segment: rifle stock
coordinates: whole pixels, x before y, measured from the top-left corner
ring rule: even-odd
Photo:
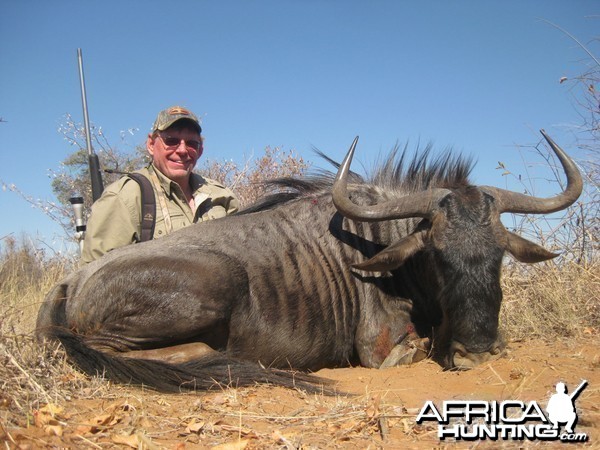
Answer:
[[[91,178],[92,198],[94,202],[100,197],[103,191],[103,184],[100,167],[99,160],[97,154],[94,153],[89,155],[89,166]]]

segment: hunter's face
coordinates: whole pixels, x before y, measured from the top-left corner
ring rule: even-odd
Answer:
[[[151,156],[154,164],[157,169],[166,176],[176,182],[187,182],[192,171],[203,150],[202,140],[199,134],[193,130],[184,128],[185,129],[169,129],[159,132],[158,135],[149,135],[147,142],[147,150]]]

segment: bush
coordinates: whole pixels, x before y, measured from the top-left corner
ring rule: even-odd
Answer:
[[[300,176],[307,170],[308,164],[293,151],[285,151],[278,147],[266,147],[263,155],[256,159],[248,158],[242,168],[232,161],[225,161],[207,160],[198,172],[219,181],[233,190],[238,198],[242,207],[248,206],[265,194],[264,181],[272,178]]]

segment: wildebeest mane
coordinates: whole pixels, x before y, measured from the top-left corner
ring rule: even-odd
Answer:
[[[388,155],[376,162],[367,178],[350,171],[349,183],[374,186],[401,196],[435,187],[452,188],[470,184],[469,176],[474,166],[473,159],[454,152],[449,148],[438,155],[433,155],[433,145],[429,144],[422,150],[409,151],[406,144],[402,150],[397,144]],[[263,181],[264,186],[268,194],[258,200],[253,204],[242,210],[239,214],[246,214],[270,209],[302,197],[313,196],[330,191],[335,179],[335,173],[324,169],[318,169],[303,177],[284,177]],[[314,152],[337,169],[340,164],[318,150]]]

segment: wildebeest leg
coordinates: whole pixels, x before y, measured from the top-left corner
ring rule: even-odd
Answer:
[[[407,299],[378,300],[378,296],[369,296],[369,300],[365,301],[362,308],[356,335],[355,345],[361,364],[367,367],[379,368],[387,359],[387,364],[396,365],[409,358],[404,354],[413,349],[409,343],[414,341],[414,337],[418,338],[411,320],[410,315],[412,308],[412,303]],[[417,358],[422,354],[416,351],[412,354]],[[395,350],[394,356],[389,355]],[[406,363],[414,362],[412,359]]]
[[[430,338],[419,338],[415,333],[409,333],[405,339],[393,348],[381,365],[380,368],[384,368],[410,364],[423,360],[428,356],[430,349]]]
[[[173,255],[167,254],[149,257],[141,255],[134,257],[115,259],[95,272],[68,302],[66,311],[67,327],[82,335],[87,345],[103,352],[126,352],[167,348],[189,343],[203,343],[215,349],[224,349],[227,341],[229,315],[235,299],[247,296],[247,279],[244,269],[222,253],[205,251],[195,253]]]
[[[160,360],[172,364],[178,364],[191,361],[216,352],[216,351],[209,346],[201,342],[194,342],[185,344],[178,345],[156,349],[146,350],[137,350],[125,352],[119,352],[120,356],[128,358]]]

